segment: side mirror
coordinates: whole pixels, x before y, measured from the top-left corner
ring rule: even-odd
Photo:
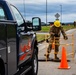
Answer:
[[[38,17],[33,17],[32,20],[33,31],[37,31],[41,30],[41,19]]]

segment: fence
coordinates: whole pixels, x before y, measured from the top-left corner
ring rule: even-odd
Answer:
[[[62,56],[61,55],[61,50],[62,52],[61,48],[64,46],[66,49],[67,53],[67,57],[71,55],[72,55],[72,60],[74,60],[74,54],[75,52],[74,47],[74,43],[75,39],[74,41],[74,35],[72,34],[67,34],[68,38],[68,40],[64,40],[63,37],[57,38],[59,37],[54,37],[53,43],[51,43],[48,41],[47,41],[49,46],[49,44],[52,44],[52,50],[54,50],[50,53],[57,54],[55,51],[55,45],[59,45],[59,50],[58,55]],[[50,37],[48,33],[46,36],[45,34],[45,42],[46,40],[47,38],[49,41]],[[57,41],[60,41],[60,43],[56,43]],[[47,48],[46,50],[46,55],[47,53]],[[46,60],[47,62],[47,58],[46,56]],[[57,40],[56,41],[56,39],[57,39]],[[59,39],[60,40],[58,40],[58,39]]]

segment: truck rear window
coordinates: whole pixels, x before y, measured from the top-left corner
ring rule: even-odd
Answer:
[[[1,5],[0,8],[0,20],[6,20],[7,19],[4,11]]]

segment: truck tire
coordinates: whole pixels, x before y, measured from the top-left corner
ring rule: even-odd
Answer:
[[[0,75],[5,75],[5,70],[3,60],[0,59]]]
[[[27,74],[28,75],[37,75],[38,69],[38,57],[37,53],[33,55],[32,62],[31,64],[32,68]]]

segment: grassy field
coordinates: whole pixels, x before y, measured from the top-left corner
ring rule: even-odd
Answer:
[[[41,41],[43,41],[45,39],[45,35],[43,34],[37,34],[37,38],[38,42]]]
[[[63,28],[65,31],[76,28],[76,27],[73,26],[75,25],[64,25]],[[40,35],[42,34],[37,34],[37,38],[38,42],[45,39],[45,35],[44,34]],[[42,26],[42,30],[39,32],[49,32],[49,30],[51,26]]]
[[[73,26],[75,25],[64,25],[63,27],[65,31],[71,29],[76,28],[76,27]],[[49,32],[49,30],[51,26],[42,26],[42,28],[41,32]]]

